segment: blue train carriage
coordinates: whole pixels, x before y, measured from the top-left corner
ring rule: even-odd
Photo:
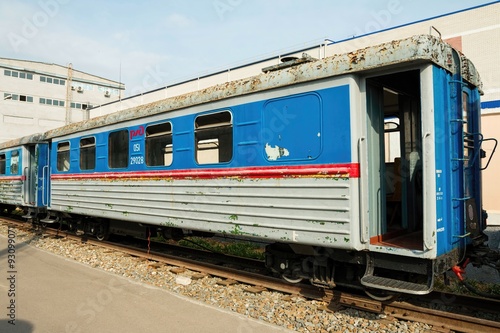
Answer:
[[[22,209],[27,213],[23,216],[30,219],[46,212],[49,201],[49,189],[48,144],[43,141],[43,134],[36,134],[19,139],[0,144],[0,207],[2,213],[8,213],[12,212],[17,208]]]
[[[51,212],[74,216],[73,226],[103,238],[109,233],[141,234],[144,226],[163,231],[166,236],[178,236],[182,229],[206,232],[239,235],[267,240],[266,265],[292,283],[306,279],[319,286],[352,285],[360,288],[422,294],[432,290],[434,276],[447,270],[461,261],[467,245],[484,241],[485,215],[481,208],[480,175],[481,143],[479,109],[480,79],[471,62],[444,42],[432,36],[415,36],[320,60],[308,57],[268,68],[261,75],[212,87],[50,131],[45,136],[51,140]]]

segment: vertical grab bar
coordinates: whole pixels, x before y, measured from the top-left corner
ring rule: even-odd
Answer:
[[[360,224],[360,239],[362,243],[367,243],[369,238],[365,236],[370,233],[367,229],[366,217],[365,208],[365,200],[366,196],[365,195],[367,188],[365,184],[364,184],[366,177],[362,177],[361,173],[363,169],[361,161],[365,161],[367,154],[367,142],[365,137],[361,137],[358,142],[358,160],[360,173],[359,178],[359,202]]]
[[[29,193],[29,182],[28,167],[24,167],[23,170],[24,181],[23,188],[24,192],[23,199],[24,203],[27,204],[29,203],[28,199]]]
[[[49,188],[48,188],[45,176],[46,174],[46,169],[47,171],[47,180],[48,178],[48,167],[47,165],[43,167],[42,172],[42,205],[44,206],[48,206],[48,199],[47,201],[48,196],[48,192]]]

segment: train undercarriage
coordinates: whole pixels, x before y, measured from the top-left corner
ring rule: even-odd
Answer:
[[[331,289],[337,287],[347,287],[365,291],[370,296],[378,300],[388,300],[401,293],[418,294],[426,294],[432,290],[435,276],[445,273],[451,269],[462,280],[464,262],[479,266],[486,265],[500,267],[500,254],[483,246],[471,246],[467,254],[467,259],[456,265],[462,253],[457,250],[435,260],[407,257],[364,251],[352,251],[322,247],[297,244],[274,243],[267,245],[265,253],[265,265],[274,275],[279,276],[290,283],[298,283],[308,281],[317,287]],[[67,230],[76,234],[94,237],[100,240],[105,240],[112,234],[146,239],[160,235],[165,239],[181,240],[185,235],[193,235],[211,237],[213,233],[194,232],[172,227],[161,227],[149,225],[60,213],[48,213],[44,211],[27,210],[22,217],[36,225],[44,226],[57,223],[61,226],[65,225]],[[385,289],[379,287],[384,279],[388,282]],[[379,279],[378,283],[372,286],[369,279]],[[9,212],[10,207],[2,206],[2,212]]]

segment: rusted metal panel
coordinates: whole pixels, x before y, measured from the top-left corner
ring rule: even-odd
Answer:
[[[0,203],[4,204],[13,205],[23,205],[23,181],[20,179],[3,179],[6,178],[14,178],[12,177],[2,177],[0,180]]]
[[[43,142],[45,138],[45,134],[41,133],[37,133],[32,135],[31,135],[1,143],[0,144],[0,149],[4,149],[14,147],[21,146],[27,144],[33,144],[41,142]]]
[[[357,227],[351,223],[353,211],[351,196],[352,188],[356,181],[352,179],[340,179],[336,181],[329,177],[323,178],[294,178],[253,180],[231,179],[191,179],[171,181],[167,179],[147,180],[142,179],[128,180],[117,179],[113,180],[53,180],[51,209],[77,214],[96,214],[101,217],[129,221],[146,221],[150,224],[168,227],[175,227],[262,238],[271,241],[284,241],[294,243],[334,246],[338,248],[353,249],[362,246],[356,243]]]
[[[412,62],[433,63],[451,72],[455,68],[452,55],[453,50],[451,46],[438,38],[430,35],[418,35],[409,38],[372,46],[353,52],[337,55],[320,60],[300,64],[296,66],[210,87],[197,91],[157,101],[100,117],[94,118],[84,122],[75,123],[47,132],[45,138],[49,139],[84,130],[96,128],[125,121],[149,116],[233,97],[250,94],[272,89],[346,74],[372,70]],[[481,85],[477,71],[472,73],[466,72],[462,74],[477,86]],[[472,68],[469,61],[461,61],[465,64]],[[462,67],[464,72],[466,68]]]

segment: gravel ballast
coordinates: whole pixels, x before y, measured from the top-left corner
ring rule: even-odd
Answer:
[[[245,290],[250,286],[238,283],[226,286],[219,284],[222,280],[216,277],[204,276],[188,270],[177,274],[175,267],[161,264],[157,265],[146,260],[96,246],[62,238],[44,237],[31,232],[16,229],[16,243],[24,243],[51,253],[83,263],[95,269],[100,269],[142,283],[150,285],[192,298],[210,305],[228,310],[275,325],[299,332],[340,332],[344,333],[353,332],[361,333],[366,332],[428,332],[432,330],[431,326],[426,324],[403,321],[377,314],[365,312],[350,308],[329,309],[327,303],[272,291],[265,291],[258,293],[253,293]],[[7,236],[7,226],[0,224],[0,234]]]

